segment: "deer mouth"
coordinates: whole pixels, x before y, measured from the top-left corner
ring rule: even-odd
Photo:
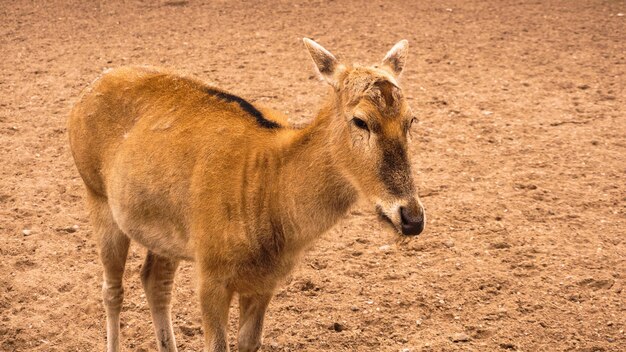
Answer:
[[[376,207],[376,211],[378,216],[378,219],[382,222],[386,224],[396,231],[400,233],[401,233],[401,230],[394,223],[390,217],[385,214],[381,206],[377,205]]]

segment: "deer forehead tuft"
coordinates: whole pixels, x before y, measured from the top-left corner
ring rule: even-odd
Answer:
[[[342,89],[348,102],[352,104],[356,104],[363,98],[367,99],[376,105],[379,110],[393,113],[397,113],[400,109],[403,96],[398,84],[393,76],[386,71],[375,67],[371,67],[353,66],[346,74],[343,80]]]

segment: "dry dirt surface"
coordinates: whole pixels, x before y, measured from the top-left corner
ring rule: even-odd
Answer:
[[[287,114],[295,124],[310,122],[328,90],[316,77],[300,37],[311,36],[344,60],[375,64],[394,43],[403,38],[410,40],[411,56],[402,83],[420,120],[411,145],[413,169],[428,216],[427,231],[403,246],[376,219],[369,204],[362,204],[317,242],[277,294],[268,311],[262,351],[625,351],[626,347],[626,241],[626,93],[626,1],[465,1],[461,2],[317,1],[308,2],[162,1],[1,1],[0,5],[0,351],[103,351],[105,333],[101,291],[101,267],[84,203],[83,187],[69,152],[65,122],[70,108],[81,90],[108,68],[131,64],[148,64],[178,69]],[[125,351],[156,350],[149,313],[138,275],[146,250],[132,246],[125,276],[126,296],[122,314],[122,344]],[[180,267],[175,289],[173,318],[180,351],[201,351],[202,340],[193,265],[188,263]],[[234,349],[237,316],[233,302],[229,334]]]

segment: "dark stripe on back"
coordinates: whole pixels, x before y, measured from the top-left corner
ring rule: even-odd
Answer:
[[[281,125],[273,121],[266,119],[262,113],[251,104],[247,101],[240,97],[208,87],[204,87],[204,92],[226,102],[234,102],[238,104],[242,109],[250,115],[254,117],[259,125],[264,128],[273,129],[282,127]]]

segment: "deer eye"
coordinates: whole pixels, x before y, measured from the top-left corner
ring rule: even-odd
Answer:
[[[417,118],[415,117],[413,117],[405,126],[405,133],[406,133],[410,132],[412,127],[415,122],[417,122]]]
[[[353,117],[352,121],[355,126],[366,131],[370,131],[369,130],[367,123],[363,120],[359,118],[355,117]]]
[[[414,123],[418,122],[418,119],[415,117],[411,118],[411,119],[408,125],[408,128],[411,129],[411,127],[412,127]]]

